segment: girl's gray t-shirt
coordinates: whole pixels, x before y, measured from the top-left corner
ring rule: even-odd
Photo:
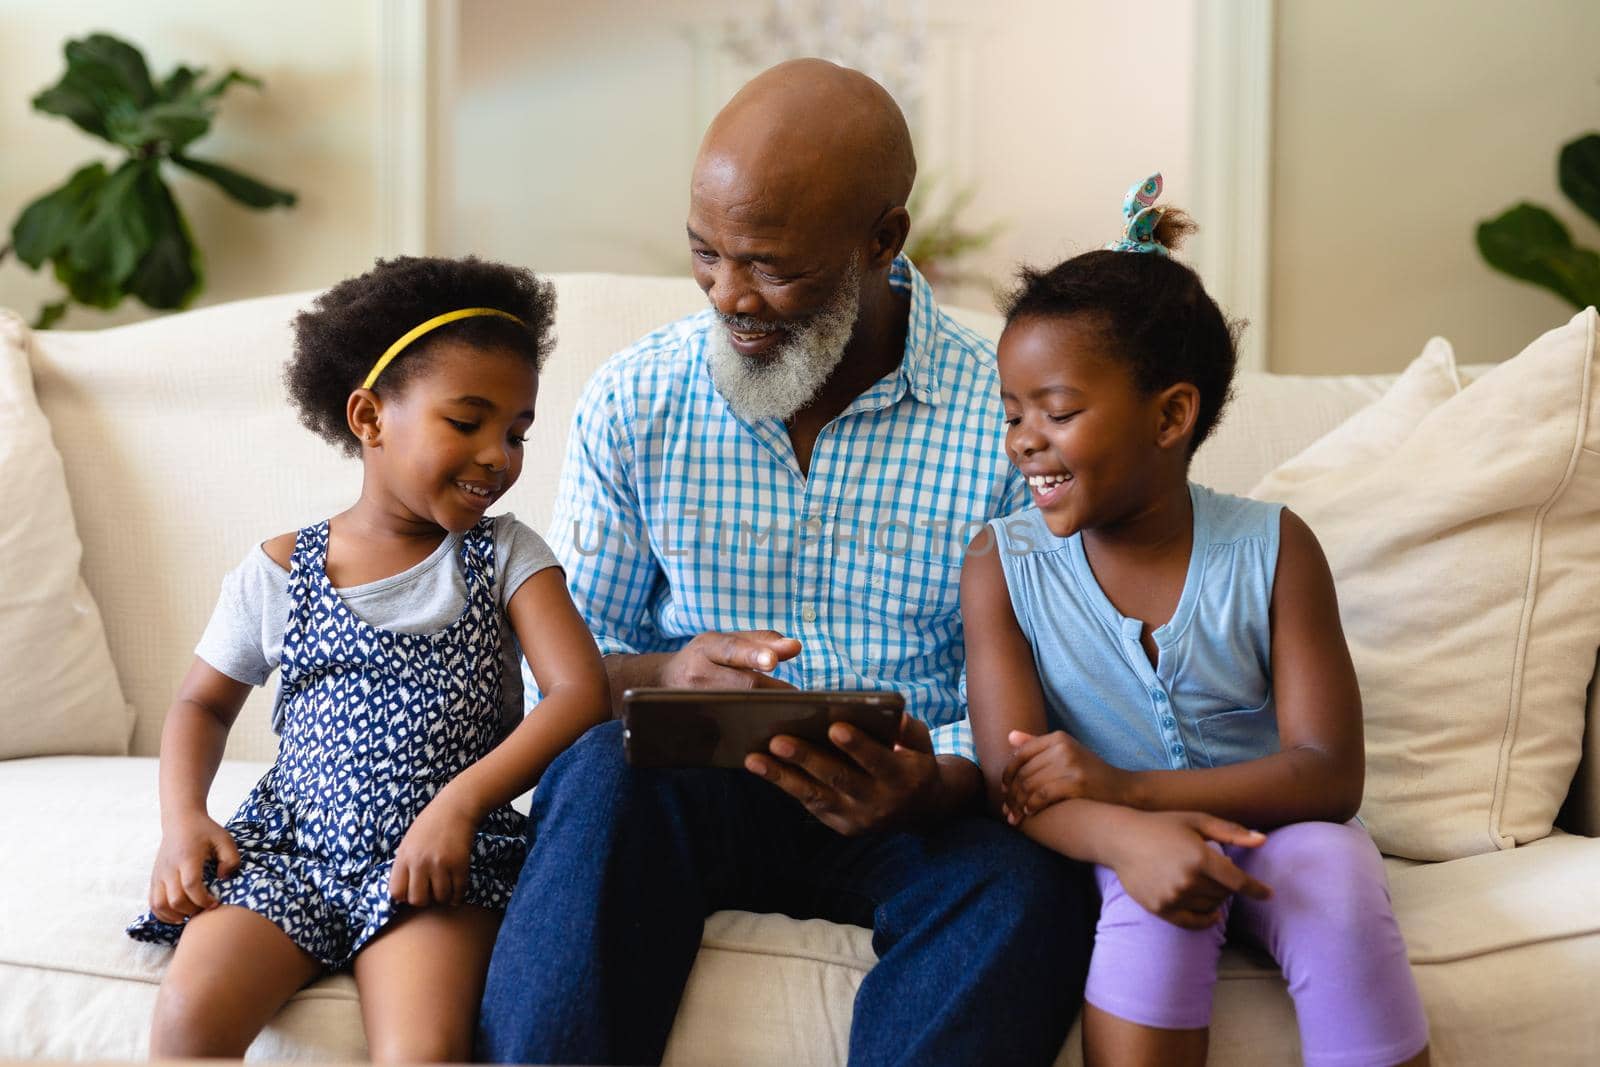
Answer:
[[[281,661],[284,631],[292,606],[288,593],[289,573],[257,546],[224,579],[217,605],[194,653],[222,674],[251,686],[263,686]],[[399,632],[425,634],[439,631],[454,622],[465,608],[467,592],[459,555],[463,534],[450,533],[427,558],[402,572],[374,582],[334,590],[349,608],[372,627]],[[504,609],[527,578],[559,563],[541,536],[508,513],[492,518],[496,568],[494,590],[501,612],[502,691],[502,734],[510,732],[524,716],[519,644]],[[281,732],[284,711],[281,692],[274,698],[272,730]]]

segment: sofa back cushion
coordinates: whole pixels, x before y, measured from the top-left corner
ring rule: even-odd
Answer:
[[[1582,754],[1586,697],[1600,643],[1600,390],[1596,380],[1596,312],[1590,308],[1463,389],[1446,346],[1435,340],[1384,398],[1269,475],[1253,495],[1284,502],[1306,519],[1322,541],[1337,583],[1345,632],[1362,683],[1369,775],[1362,816],[1384,852],[1421,860],[1445,860],[1526,843],[1549,834]]]
[[[0,481],[5,497],[0,512],[0,759],[56,754],[125,755],[133,722],[118,683],[97,604],[80,574],[81,547],[52,429],[36,400],[27,353],[33,334],[18,317],[0,310]]]
[[[154,755],[164,714],[212,608],[222,577],[254,544],[347,507],[359,489],[360,469],[300,427],[282,392],[281,368],[292,343],[289,321],[316,294],[305,293],[238,302],[102,331],[39,333],[31,356],[39,398],[59,445],[84,550],[83,575],[101,607],[122,688],[136,711],[133,752]],[[573,408],[583,384],[604,359],[655,328],[706,305],[693,280],[593,274],[553,275],[557,288],[556,349],[544,372],[523,476],[504,506],[542,530],[549,521]],[[1296,377],[1246,374],[1218,431],[1195,458],[1194,477],[1223,491],[1243,493],[1264,474],[1382,394],[1393,377]],[[270,686],[251,697],[229,739],[232,758],[270,759],[276,745],[269,728]],[[991,339],[998,336],[1002,320],[990,313],[954,309],[954,317]]]

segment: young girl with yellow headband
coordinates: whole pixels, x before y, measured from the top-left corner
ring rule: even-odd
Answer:
[[[399,258],[334,287],[295,320],[296,345],[284,378],[305,425],[364,465],[360,499],[332,519],[260,544],[224,581],[221,598],[165,722],[161,755],[162,841],[151,880],[150,910],[127,929],[137,939],[178,945],[156,1002],[151,1056],[238,1057],[295,990],[325,971],[352,965],[373,1059],[415,1062],[467,1061],[486,963],[524,856],[523,819],[508,806],[560,752],[609,714],[609,694],[597,647],[566,592],[563,575],[543,539],[509,515],[485,514],[521,473],[555,303],[552,288],[526,271],[473,259]],[[211,820],[204,804],[230,728],[250,690],[276,670],[281,671],[272,724],[281,737],[277,759],[225,827]],[[524,721],[518,663],[525,653],[544,700]]]

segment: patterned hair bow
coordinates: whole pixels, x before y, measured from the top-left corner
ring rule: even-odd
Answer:
[[[1154,239],[1155,228],[1165,210],[1154,206],[1162,191],[1163,185],[1162,177],[1159,172],[1133,185],[1126,195],[1122,210],[1126,220],[1123,236],[1105,246],[1108,250],[1151,253],[1168,256],[1168,249]]]

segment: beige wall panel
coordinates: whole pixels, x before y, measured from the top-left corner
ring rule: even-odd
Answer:
[[[439,231],[444,251],[472,251],[545,269],[686,274],[689,264],[683,231],[690,168],[705,124],[748,73],[717,47],[727,20],[766,8],[743,0],[595,0],[578,6],[561,0],[460,0],[455,104],[447,121],[455,154]],[[1116,237],[1121,199],[1129,183],[1160,167],[1175,203],[1191,197],[1192,81],[1196,0],[1168,0],[1136,7],[1089,0],[1000,0],[992,5],[929,0],[925,92],[917,137],[920,172],[946,194],[969,182],[977,192],[964,218],[971,224],[1005,223],[1003,235],[965,266],[985,280],[946,293],[963,303],[987,307],[993,284],[1009,282],[1018,261],[1050,262]]]
[[[33,112],[28,101],[64,70],[61,48],[66,40],[104,29],[141,46],[156,78],[164,76],[179,62],[220,71],[234,65],[264,80],[263,91],[237,85],[224,97],[214,131],[194,146],[194,155],[215,159],[300,194],[297,207],[260,212],[239,206],[208,184],[170,168],[167,176],[203,251],[207,283],[199,304],[322,286],[369,266],[378,249],[379,231],[374,189],[378,135],[379,0],[328,2],[324,0],[209,0],[149,0],[136,4],[111,0],[0,0],[0,225],[8,229],[24,205],[62,182],[75,168],[95,158],[113,159],[113,149],[62,119]],[[48,269],[35,275],[10,258],[0,265],[0,303],[29,314],[60,291]],[[112,314],[74,307],[61,327],[86,329],[148,317],[150,313],[131,298]]]
[[[1525,198],[1554,209],[1584,245],[1600,247],[1600,229],[1567,202],[1556,187],[1555,160],[1560,144],[1600,126],[1600,7],[1592,0],[1279,0],[1274,143],[1270,368],[1295,374],[1398,371],[1436,334],[1449,338],[1462,362],[1500,361],[1572,314],[1563,300],[1490,270],[1475,250],[1476,223]]]

